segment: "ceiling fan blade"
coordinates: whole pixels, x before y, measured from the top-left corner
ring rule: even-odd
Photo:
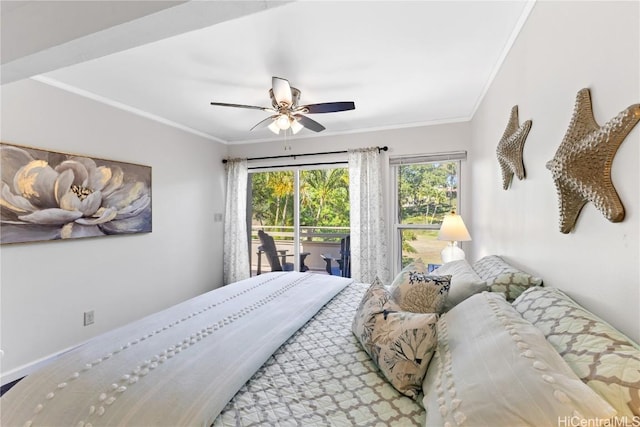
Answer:
[[[299,109],[308,114],[325,113],[337,112],[341,111],[354,110],[355,108],[355,102],[331,102],[327,103],[311,104],[299,107]]]
[[[252,131],[259,128],[266,127],[272,123],[273,121],[277,116],[270,116],[263,120],[258,123],[251,128],[250,131]]]
[[[295,118],[306,128],[312,131],[316,132],[320,132],[326,129],[325,128],[325,127],[319,123],[305,116],[301,115],[296,115]]]
[[[279,105],[284,103],[290,106],[292,105],[292,93],[290,85],[288,80],[273,76],[272,79],[272,88],[275,100]]]
[[[276,111],[271,108],[263,107],[247,105],[238,104],[226,103],[216,102],[212,102],[209,104],[216,106],[233,107],[238,108],[253,109],[270,112],[274,112]]]

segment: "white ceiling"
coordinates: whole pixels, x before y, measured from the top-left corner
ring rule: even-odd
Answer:
[[[268,112],[210,106],[211,101],[270,107],[269,90],[272,76],[284,77],[301,90],[301,104],[354,100],[356,110],[309,116],[327,127],[323,135],[365,131],[469,120],[531,9],[532,1],[400,1],[192,2],[150,2],[152,14],[140,17],[142,11],[136,10],[123,17],[123,24],[103,23],[93,33],[85,28],[61,41],[42,33],[42,39],[56,46],[35,47],[33,40],[21,55],[18,49],[9,50],[12,58],[2,61],[3,72],[14,80],[36,74],[38,80],[97,99],[225,143],[269,141],[278,138],[265,128],[249,132],[252,126],[267,117]],[[86,7],[92,3],[106,5],[120,2],[87,2],[27,2],[32,9],[40,3],[65,4],[67,14],[72,3]],[[17,17],[20,7],[3,9],[3,25],[7,16]],[[24,43],[3,32],[3,46]],[[302,137],[316,135],[305,128],[297,136]],[[22,8],[22,16],[38,13]],[[77,16],[67,24],[73,26]]]

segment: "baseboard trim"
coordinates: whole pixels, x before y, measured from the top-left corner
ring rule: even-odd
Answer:
[[[0,386],[4,386],[28,375],[45,366],[70,351],[80,346],[79,345],[75,345],[62,350],[18,367],[7,372],[2,372],[0,375]]]

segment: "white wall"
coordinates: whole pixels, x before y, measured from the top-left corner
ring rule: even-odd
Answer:
[[[93,336],[219,286],[222,282],[222,223],[213,223],[213,213],[224,213],[224,170],[219,160],[227,154],[225,146],[31,80],[26,80],[2,86],[2,142],[152,166],[153,233],[145,234],[23,244],[5,245],[1,248],[1,348],[5,353],[2,361],[3,383],[21,366],[81,342]],[[83,327],[83,311],[95,309],[95,324]]]
[[[463,122],[438,125],[375,131],[342,135],[317,136],[254,144],[231,145],[228,153],[233,157],[258,157],[334,151],[379,146],[388,146],[389,150],[384,155],[390,157],[460,151],[468,151],[470,139],[470,122]],[[462,163],[460,213],[466,218],[471,216],[471,170],[473,162],[472,155],[469,153],[467,161]],[[392,226],[393,202],[390,197],[389,182],[391,178],[388,167],[384,172],[387,185],[384,190],[388,208],[385,219],[390,242],[392,242]],[[296,160],[288,159],[271,161],[272,164],[295,163],[296,161],[304,163],[317,161],[347,159],[347,154],[339,156],[300,157]],[[395,266],[390,254],[389,260],[391,272]],[[468,246],[463,246],[468,256],[472,255]],[[473,237],[473,228],[469,232]],[[393,249],[389,243],[388,250]]]
[[[306,130],[301,131],[306,133],[307,137],[294,138],[288,137],[279,141],[249,144],[238,144],[229,146],[229,155],[233,157],[253,157],[270,156],[345,150],[377,146],[389,146],[388,156],[393,156],[467,150],[470,136],[469,123],[465,122],[438,125],[382,130],[340,135],[333,135],[322,133],[314,134]],[[315,161],[317,157],[308,157],[304,161]],[[321,121],[320,117],[314,118]]]
[[[640,220],[639,174],[640,125],[636,127],[619,148],[612,167],[612,179],[626,210],[626,217],[622,223],[610,223],[590,202],[585,206],[572,233],[566,235],[559,232],[558,200],[551,174],[544,164],[553,157],[568,127],[573,111],[576,93],[582,88],[590,87],[596,121],[601,125],[632,104],[640,102],[640,2],[545,2],[537,3],[516,42],[472,121],[473,169],[473,246],[476,257],[494,253],[504,255],[514,263],[543,277],[545,285],[561,288],[579,302],[614,325],[636,341],[640,340],[639,224]],[[527,176],[523,182],[515,179],[510,190],[502,190],[500,172],[494,151],[506,126],[511,106],[518,104],[521,121],[532,119],[533,125],[524,147],[524,160]]]

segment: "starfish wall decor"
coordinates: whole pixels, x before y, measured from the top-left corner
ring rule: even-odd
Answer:
[[[589,201],[611,222],[621,222],[625,215],[624,208],[611,180],[611,165],[618,148],[640,119],[640,104],[631,105],[601,127],[596,123],[593,113],[589,88],[578,91],[573,115],[568,129],[554,157],[546,166],[552,173],[559,199],[560,217],[560,231],[565,234],[570,232],[574,227],[580,212],[584,205]]]
[[[510,118],[504,133],[497,147],[497,157],[501,168],[503,185],[504,190],[508,189],[512,181],[514,173],[519,180],[525,179],[525,171],[523,161],[523,150],[526,139],[532,124],[532,120],[528,120],[519,126],[518,109],[518,105],[512,106]]]

